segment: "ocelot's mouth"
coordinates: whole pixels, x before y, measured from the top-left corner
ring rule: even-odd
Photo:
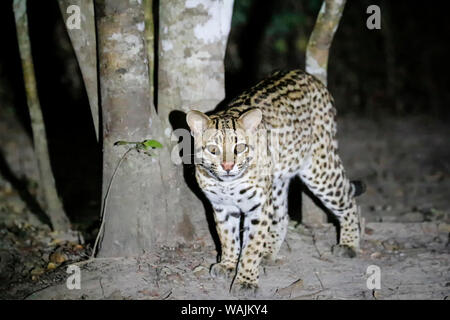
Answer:
[[[213,178],[214,178],[220,181],[229,181],[234,180],[242,176],[247,170],[248,169],[251,158],[250,157],[246,159],[246,160],[239,168],[239,170],[234,170],[234,172],[228,172],[230,173],[222,172],[218,172],[214,166],[209,165],[205,163],[200,164],[206,172],[208,174]]]
[[[246,172],[246,168],[241,168],[238,172],[234,173],[231,173],[223,174],[219,176],[216,176],[219,178],[217,179],[229,181],[230,180],[234,180],[242,176]]]

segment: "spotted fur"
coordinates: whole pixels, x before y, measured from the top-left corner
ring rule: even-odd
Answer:
[[[353,256],[359,246],[360,229],[359,224],[359,210],[354,198],[362,187],[349,181],[337,152],[335,110],[332,97],[324,85],[314,77],[299,70],[287,72],[277,72],[233,100],[226,109],[209,116],[197,111],[190,111],[186,118],[194,137],[196,154],[201,161],[196,166],[196,179],[213,206],[216,225],[222,248],[221,260],[211,268],[212,275],[235,275],[233,287],[240,289],[257,289],[260,263],[263,258],[275,259],[286,234],[288,221],[287,202],[289,181],[295,176],[299,176],[305,184],[340,221],[340,241],[334,252]],[[242,239],[240,237],[240,218],[244,217]]]

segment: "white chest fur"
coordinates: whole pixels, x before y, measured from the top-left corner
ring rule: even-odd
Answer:
[[[225,206],[230,207],[234,207],[243,212],[247,212],[256,205],[262,203],[265,199],[261,188],[242,178],[232,181],[218,181],[208,177],[201,177],[199,178],[208,180],[203,185],[203,191],[214,207],[221,207]]]

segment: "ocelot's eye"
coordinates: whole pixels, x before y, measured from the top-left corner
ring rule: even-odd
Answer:
[[[245,150],[246,152],[247,146],[245,143],[240,143],[236,145],[234,150],[235,154],[239,154],[244,152]]]
[[[218,155],[220,154],[220,150],[218,146],[216,145],[208,145],[206,148],[208,152],[212,154],[213,155]]]

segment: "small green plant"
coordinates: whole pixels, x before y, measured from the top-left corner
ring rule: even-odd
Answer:
[[[110,192],[110,190],[117,172],[121,164],[128,154],[133,150],[144,153],[149,156],[155,156],[149,150],[160,149],[164,146],[156,140],[148,139],[139,142],[119,141],[115,142],[113,146],[128,145],[132,145],[121,157],[117,164],[109,182],[108,186],[103,202],[101,217],[102,219],[98,234],[95,241],[92,251],[90,260],[91,259],[95,258],[96,250],[101,236],[103,232],[105,220],[105,215],[108,197]]]
[[[130,149],[135,149],[139,152],[143,152],[148,155],[150,156],[154,156],[155,155],[150,152],[150,150],[159,149],[163,148],[163,145],[159,142],[156,140],[149,139],[139,142],[119,141],[115,142],[114,144],[115,146],[122,145],[135,145]]]

